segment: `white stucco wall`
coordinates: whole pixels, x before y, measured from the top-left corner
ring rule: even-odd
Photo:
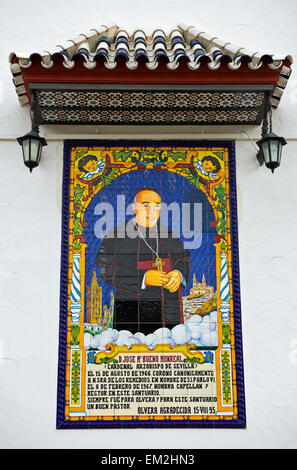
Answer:
[[[293,72],[279,108],[274,114],[273,130],[287,139],[288,145],[284,148],[282,165],[273,175],[264,167],[258,167],[255,149],[240,127],[233,129],[204,129],[204,135],[211,133],[213,139],[227,136],[218,134],[224,132],[236,139],[242,313],[247,421],[247,429],[119,430],[55,430],[59,308],[61,200],[63,138],[78,136],[75,128],[42,128],[49,144],[44,151],[40,167],[31,174],[22,164],[21,150],[15,139],[29,130],[30,125],[28,109],[20,107],[12,83],[7,57],[10,51],[26,55],[35,51],[52,50],[58,44],[65,44],[68,39],[101,24],[117,24],[131,30],[141,27],[148,32],[159,26],[168,31],[179,22],[186,23],[220,38],[253,50],[297,57],[296,29],[297,5],[294,0],[250,0],[246,2],[236,0],[204,2],[197,0],[172,1],[100,0],[52,0],[48,2],[12,0],[0,3],[0,172],[0,384],[0,448],[7,448],[129,448],[134,447],[145,448],[297,448],[297,287],[297,251],[296,244],[297,222],[297,158],[296,110],[297,106],[297,76]],[[202,129],[188,129],[188,138],[202,138]],[[136,130],[121,128],[121,137],[134,137]],[[260,128],[245,128],[256,141],[260,135]],[[137,136],[155,137],[153,130],[147,128]],[[98,127],[98,138],[107,133]],[[159,129],[159,136],[166,137],[164,130]],[[187,138],[184,132],[174,137]]]

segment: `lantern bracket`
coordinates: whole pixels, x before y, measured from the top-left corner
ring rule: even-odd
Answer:
[[[263,122],[262,120],[261,138],[263,139],[268,133],[272,131],[272,115],[271,104],[270,95],[267,95],[266,103],[264,111]],[[258,153],[257,154],[257,159],[261,167],[264,163],[264,157],[262,149],[259,149]]]
[[[37,132],[35,133],[39,134],[39,128],[37,114],[37,104],[35,96],[35,93],[32,93],[31,96],[30,111],[31,125],[32,131]]]

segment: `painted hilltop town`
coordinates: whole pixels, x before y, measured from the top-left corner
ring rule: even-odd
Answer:
[[[177,325],[171,330],[165,328],[161,328],[146,336],[140,332],[133,334],[127,330],[118,331],[113,329],[112,322],[114,303],[114,296],[112,292],[110,295],[110,306],[103,305],[102,298],[102,286],[99,286],[95,271],[91,283],[87,288],[86,295],[86,304],[87,314],[86,321],[84,325],[84,345],[87,350],[105,350],[107,344],[116,344],[121,347],[125,345],[129,348],[133,344],[146,344],[151,350],[158,344],[168,344],[172,347],[177,344],[194,343],[198,348],[209,347],[217,347],[218,343],[217,326],[217,296],[213,286],[208,286],[204,273],[200,282],[197,280],[195,273],[192,278],[192,286],[188,295],[183,297],[183,306],[185,323]]]
[[[193,276],[192,287],[188,296],[183,297],[183,308],[185,316],[185,320],[189,319],[190,315],[199,315],[203,316],[208,314],[216,308],[216,298],[213,286],[208,286],[206,282],[205,276],[203,273],[202,281],[198,283],[195,273]]]

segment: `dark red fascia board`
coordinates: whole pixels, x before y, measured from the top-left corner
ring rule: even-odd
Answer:
[[[56,63],[49,69],[44,68],[39,61],[33,61],[32,65],[27,68],[21,68],[27,93],[30,100],[30,94],[28,86],[31,83],[61,83],[109,84],[185,84],[252,84],[270,84],[276,86],[281,71],[281,67],[274,70],[269,68],[267,64],[263,64],[258,70],[253,70],[248,67],[247,63],[243,63],[238,70],[233,70],[229,69],[226,63],[222,63],[218,70],[210,70],[206,64],[201,64],[198,70],[190,70],[186,64],[181,64],[177,70],[169,70],[165,64],[160,64],[156,70],[149,70],[144,64],[140,64],[136,70],[128,70],[125,64],[118,64],[116,68],[112,70],[108,69],[103,65],[98,65],[93,69],[87,69],[80,60],[72,69],[66,69],[62,63]],[[289,65],[284,60],[283,65]]]

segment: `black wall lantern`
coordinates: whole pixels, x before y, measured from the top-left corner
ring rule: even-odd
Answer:
[[[31,173],[33,169],[39,165],[43,146],[47,145],[46,140],[42,137],[39,136],[39,130],[38,126],[36,122],[34,108],[34,100],[32,96],[31,107],[31,112],[32,130],[23,136],[16,139],[22,148],[24,163],[29,169]]]
[[[38,131],[33,129],[25,135],[17,139],[22,148],[24,163],[29,169],[31,173],[33,169],[39,165],[43,146],[48,145],[45,139],[39,136]]]
[[[275,168],[279,167],[281,161],[282,147],[287,143],[283,137],[278,136],[272,132],[272,113],[270,108],[268,112],[269,118],[269,124],[267,119],[267,115],[263,118],[262,133],[262,139],[256,143],[259,147],[259,151],[257,155],[258,160],[261,166],[264,162],[267,167],[274,173]]]

